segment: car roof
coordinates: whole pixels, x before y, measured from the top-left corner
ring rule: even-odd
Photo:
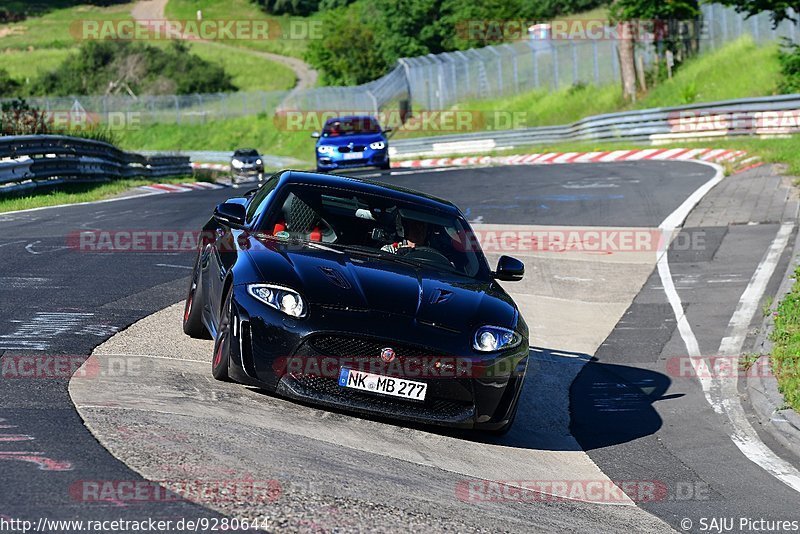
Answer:
[[[368,115],[348,115],[344,116],[341,116],[329,118],[326,122],[326,124],[333,122],[340,121],[370,120],[376,122],[378,122],[374,116]]]
[[[346,176],[302,171],[286,170],[281,173],[279,186],[286,184],[305,184],[336,188],[369,194],[392,197],[403,201],[421,204],[431,208],[442,210],[456,214],[460,213],[457,207],[452,203],[446,200],[414,190],[379,182]]]

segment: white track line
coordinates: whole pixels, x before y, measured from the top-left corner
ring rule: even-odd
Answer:
[[[732,427],[730,438],[746,457],[792,489],[800,492],[800,471],[777,455],[762,442],[749,422],[738,398],[736,383],[738,378],[729,379],[709,378],[707,370],[713,367],[702,356],[697,339],[685,314],[670,271],[667,252],[673,232],[685,219],[691,210],[724,176],[723,169],[717,165],[706,163],[717,170],[716,175],[696,191],[677,209],[661,223],[662,238],[657,265],[662,285],[677,322],[678,329],[697,375],[707,401],[716,412],[726,415]],[[787,243],[792,230],[793,224],[783,224],[739,301],[728,328],[729,334],[721,341],[720,354],[738,356],[754,313]]]

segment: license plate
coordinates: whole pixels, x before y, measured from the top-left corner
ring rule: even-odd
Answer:
[[[414,400],[424,400],[426,394],[427,384],[394,377],[380,375],[342,368],[340,372],[338,383],[342,387],[346,387],[374,393],[404,398]]]
[[[363,152],[349,152],[343,154],[343,159],[348,160],[358,159],[362,159],[363,157]]]

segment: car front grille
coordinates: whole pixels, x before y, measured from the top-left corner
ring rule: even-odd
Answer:
[[[393,343],[389,341],[347,336],[326,335],[313,337],[308,340],[308,346],[321,355],[351,358],[378,358],[384,348],[391,347],[395,352],[396,357],[400,359],[433,357],[437,354],[432,350],[410,345]]]
[[[340,146],[339,148],[339,152],[341,153],[358,152],[362,152],[366,150],[366,146],[362,145],[353,145],[352,147],[348,146]]]

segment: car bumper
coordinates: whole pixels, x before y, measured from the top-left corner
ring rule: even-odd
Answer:
[[[251,297],[243,286],[236,286],[235,294],[240,336],[239,358],[232,358],[230,376],[240,382],[261,387],[291,398],[328,407],[422,423],[464,428],[497,429],[512,416],[527,368],[528,345],[527,338],[517,347],[508,351],[486,355],[477,353],[469,347],[471,335],[452,332],[419,324],[411,317],[389,316],[377,326],[373,313],[332,309],[311,305],[307,318],[293,319]],[[337,384],[339,372],[342,367],[402,378],[428,384],[425,401],[416,401],[341,387]],[[397,353],[396,360],[388,365],[380,360],[381,347],[394,347]]]
[[[345,159],[345,154],[339,153],[321,155],[317,154],[317,166],[319,169],[330,170],[345,168],[349,168],[375,166],[380,166],[385,165],[389,158],[387,149],[381,150],[370,150],[364,151],[364,157],[357,159]]]

